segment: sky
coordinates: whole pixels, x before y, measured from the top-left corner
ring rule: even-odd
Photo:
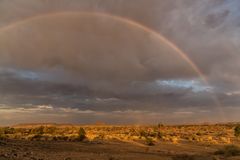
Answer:
[[[164,123],[168,124],[232,122],[239,122],[240,108],[240,19],[240,0],[170,0],[166,1],[154,0],[39,0],[0,0],[0,125],[9,125],[23,123],[59,123],[92,124],[100,122],[108,124],[151,124]]]

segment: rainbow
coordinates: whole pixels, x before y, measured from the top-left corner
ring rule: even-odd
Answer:
[[[207,85],[209,85],[209,84],[206,77],[197,66],[187,55],[187,54],[178,47],[177,46],[162,35],[156,31],[153,30],[133,20],[123,17],[115,15],[111,15],[106,13],[98,12],[93,12],[77,11],[79,12],[73,11],[66,11],[64,12],[58,12],[42,14],[31,17],[26,18],[22,20],[12,23],[2,27],[0,27],[0,34],[4,32],[15,28],[20,25],[23,25],[34,20],[38,20],[46,18],[64,15],[64,16],[68,15],[71,16],[77,15],[86,16],[98,16],[110,19],[111,20],[119,21],[123,23],[127,23],[129,25],[133,27],[135,27],[145,32],[149,33],[158,39],[159,41],[164,43],[173,49],[183,60],[187,62],[196,74],[199,75],[200,79]],[[212,96],[213,99],[216,105],[220,108],[221,105],[219,101],[216,96]],[[222,111],[220,111],[222,117],[224,117]]]
[[[24,19],[25,20],[18,21],[0,28],[0,33],[8,30],[13,29],[20,25],[22,25],[29,22],[33,20],[39,20],[48,17],[52,17],[64,15],[70,15],[75,16],[73,15],[92,16],[99,16],[114,20],[120,21],[121,22],[126,23],[129,25],[137,28],[148,33],[149,33],[154,36],[162,42],[169,46],[170,47],[174,50],[175,50],[177,54],[190,65],[195,72],[199,75],[201,79],[205,82],[208,80],[200,70],[192,61],[187,55],[186,53],[185,53],[174,44],[167,39],[163,36],[157,32],[152,30],[149,28],[132,20],[128,19],[118,16],[111,15],[103,13],[95,12],[56,12],[58,13],[43,14],[39,15]]]

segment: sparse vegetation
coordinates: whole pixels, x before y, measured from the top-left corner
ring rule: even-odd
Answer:
[[[9,127],[5,127],[3,128],[2,129],[4,134],[12,134],[16,133],[14,128]]]
[[[158,126],[158,128],[164,127],[164,124],[162,123],[160,123],[156,126]]]
[[[44,127],[42,126],[34,128],[31,129],[31,134],[41,135],[44,134]]]
[[[173,157],[173,160],[194,160],[194,157],[186,154],[182,154],[184,155],[178,155]]]
[[[6,137],[5,138],[5,134],[3,130],[4,129],[0,129],[0,140],[4,140]]]
[[[235,127],[234,132],[236,137],[240,137],[240,125],[239,125]]]
[[[233,145],[230,145],[226,146],[222,149],[220,149],[214,153],[217,155],[222,155],[226,157],[237,156],[239,156],[240,154],[240,148],[237,146]]]
[[[43,132],[43,133],[50,134],[55,134],[56,130],[57,130],[57,128],[53,126],[49,126],[51,127],[44,127]]]
[[[75,143],[78,145],[82,145],[87,147],[86,143],[106,145],[110,142],[121,144],[127,144],[129,148],[135,145],[145,145],[146,147],[145,155],[151,155],[151,152],[158,150],[157,147],[161,147],[158,152],[154,153],[155,155],[159,154],[163,154],[165,144],[173,146],[181,146],[184,142],[184,147],[189,144],[193,146],[204,147],[202,146],[215,147],[212,151],[212,157],[208,155],[202,155],[198,153],[190,154],[181,154],[170,153],[171,158],[175,160],[218,160],[222,158],[228,160],[228,158],[240,158],[240,151],[239,147],[230,145],[218,150],[214,154],[214,151],[218,145],[222,147],[222,144],[239,144],[237,124],[207,125],[191,125],[171,126],[163,125],[159,126],[155,125],[141,126],[111,126],[103,125],[105,126],[93,125],[84,126],[64,125],[40,125],[24,126],[6,127],[0,128],[0,151],[2,146],[6,146],[10,142],[14,142],[15,138],[19,144],[24,139],[24,143],[33,144],[67,144],[71,145],[71,143],[64,143],[69,140],[73,143],[79,141],[83,141],[86,139],[85,143]],[[125,142],[132,143],[130,146]],[[113,155],[116,160],[118,156]],[[142,151],[136,150],[137,153]],[[109,157],[113,158],[110,153]],[[89,145],[94,148],[95,146]],[[121,143],[122,140],[125,143]],[[1,152],[0,154],[0,160],[1,158]],[[169,153],[167,153],[168,157]]]
[[[195,155],[181,154],[182,155],[177,155],[172,158],[172,160],[219,160],[214,157],[208,156]]]
[[[147,137],[146,140],[146,144],[150,146],[153,146],[154,144],[154,142],[152,138]]]
[[[98,140],[107,140],[111,139],[141,141],[141,143],[147,144],[147,145],[161,141],[173,143],[181,143],[181,141],[186,141],[198,143],[217,144],[231,144],[232,141],[238,141],[239,129],[238,125],[227,124],[229,125],[193,125],[169,126],[165,125],[155,126],[94,126],[63,126],[65,127],[54,125],[41,125],[29,127],[6,127],[0,128],[0,139],[17,139],[36,140],[59,141],[82,141],[86,138],[91,141]],[[236,133],[232,132],[233,127]],[[237,137],[233,140],[234,134]]]

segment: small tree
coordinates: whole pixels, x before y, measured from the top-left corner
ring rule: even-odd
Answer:
[[[240,137],[240,125],[239,125],[237,126],[236,126],[234,130],[235,134],[236,137]]]
[[[78,138],[81,142],[82,141],[86,138],[86,133],[84,129],[82,128],[80,128],[78,134]]]

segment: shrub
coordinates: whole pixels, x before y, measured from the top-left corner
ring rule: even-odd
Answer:
[[[236,137],[240,137],[240,125],[239,125],[235,127],[234,132]]]
[[[158,133],[159,135],[158,131],[149,131],[148,134],[148,136],[152,137],[155,138],[153,137],[158,137]]]
[[[148,135],[148,133],[146,131],[142,130],[139,131],[140,137],[147,137]]]
[[[41,140],[42,136],[39,134],[38,134],[34,135],[34,136],[29,139],[31,140],[37,140],[37,141]]]
[[[44,134],[44,127],[42,126],[34,128],[31,130],[31,134],[41,135]]]
[[[162,139],[164,136],[164,134],[160,131],[157,132],[157,137],[158,139]]]
[[[52,140],[57,141],[67,141],[68,139],[68,137],[63,135],[59,136],[54,136],[52,139]]]
[[[154,142],[152,138],[146,137],[146,144],[150,146],[153,146],[154,144]]]
[[[105,134],[101,133],[99,134],[97,134],[99,135],[94,138],[96,140],[101,140],[105,139]]]
[[[214,153],[216,154],[214,155],[222,155],[226,157],[237,156],[239,156],[240,154],[240,148],[236,146],[232,145],[228,145],[230,146],[226,146],[222,149],[220,149]]]
[[[146,137],[144,138],[149,137],[157,137],[157,133],[158,135],[157,131],[147,130],[148,131],[142,130],[140,130],[139,133],[140,137]]]
[[[158,128],[164,127],[164,124],[162,123],[160,123],[156,126],[158,126]]]
[[[0,140],[2,140],[6,139],[6,136],[3,130],[4,129],[0,129]]]
[[[6,127],[2,129],[2,132],[5,134],[14,134],[15,133],[15,129],[14,128]]]
[[[81,142],[82,141],[86,138],[86,133],[84,129],[82,128],[80,128],[78,134],[78,138]]]
[[[44,133],[53,135],[55,133],[57,129],[58,128],[52,126],[50,127],[45,127],[43,131]]]
[[[5,133],[3,128],[0,128],[0,135],[4,135]]]

